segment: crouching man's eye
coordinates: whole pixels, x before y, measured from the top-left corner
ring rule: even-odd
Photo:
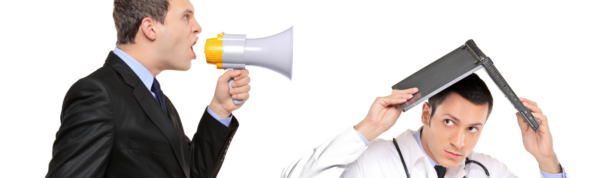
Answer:
[[[445,125],[450,126],[454,125],[454,122],[453,121],[449,119],[445,119],[444,122]]]
[[[470,132],[474,133],[478,131],[479,130],[475,127],[470,127],[469,130]]]

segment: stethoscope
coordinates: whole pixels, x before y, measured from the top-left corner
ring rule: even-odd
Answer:
[[[401,152],[397,143],[396,139],[394,138],[393,137],[393,142],[400,156],[400,158],[402,162],[406,175],[407,178],[410,178],[410,175],[408,171],[404,160]],[[474,163],[478,165],[482,168],[484,169],[485,173],[486,174],[488,178],[490,177],[489,173],[487,169],[484,165],[477,161],[471,160],[467,158],[466,157],[465,164],[465,165],[470,163]],[[463,177],[466,178],[466,176]]]

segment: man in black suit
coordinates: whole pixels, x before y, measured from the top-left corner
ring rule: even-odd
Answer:
[[[231,70],[224,73],[218,80],[214,98],[204,112],[197,129],[196,133],[191,141],[185,134],[177,111],[167,96],[163,94],[159,84],[155,77],[164,70],[188,70],[191,66],[191,60],[197,57],[192,47],[198,39],[196,35],[202,31],[194,16],[194,8],[189,0],[115,0],[113,16],[117,30],[118,40],[116,49],[109,53],[104,66],[73,84],[65,96],[61,116],[61,125],[57,133],[53,149],[53,157],[50,162],[47,177],[73,178],[96,177],[140,177],[147,178],[158,177],[162,178],[177,177],[216,177],[224,160],[229,145],[238,127],[238,121],[230,113],[242,106],[233,104],[232,99],[249,99],[249,87],[248,70]],[[229,89],[228,82],[231,78],[236,79],[232,84],[233,89]]]

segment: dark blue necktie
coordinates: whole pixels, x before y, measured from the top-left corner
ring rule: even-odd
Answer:
[[[154,79],[153,84],[151,88],[151,90],[155,95],[156,100],[158,101],[161,106],[161,107],[165,113],[167,113],[166,104],[165,105],[164,93],[163,95],[161,88],[160,90],[160,85],[156,79]]]
[[[446,172],[446,168],[440,165],[437,165],[433,168],[435,168],[437,175],[438,178],[443,178]]]

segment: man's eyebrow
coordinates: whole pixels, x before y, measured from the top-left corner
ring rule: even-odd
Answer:
[[[460,123],[460,119],[459,119],[456,117],[450,114],[444,114],[454,119],[458,122]]]
[[[194,14],[194,11],[190,10],[191,9],[187,9],[181,14]]]
[[[459,123],[460,123],[460,119],[459,119],[456,117],[450,114],[444,114],[454,119]],[[483,126],[483,124],[481,123],[473,123],[475,124],[471,124],[471,126],[477,126],[478,125]]]
[[[471,126],[475,126],[480,125],[478,126],[483,126],[483,124],[481,123],[473,123],[475,124],[471,124]]]

